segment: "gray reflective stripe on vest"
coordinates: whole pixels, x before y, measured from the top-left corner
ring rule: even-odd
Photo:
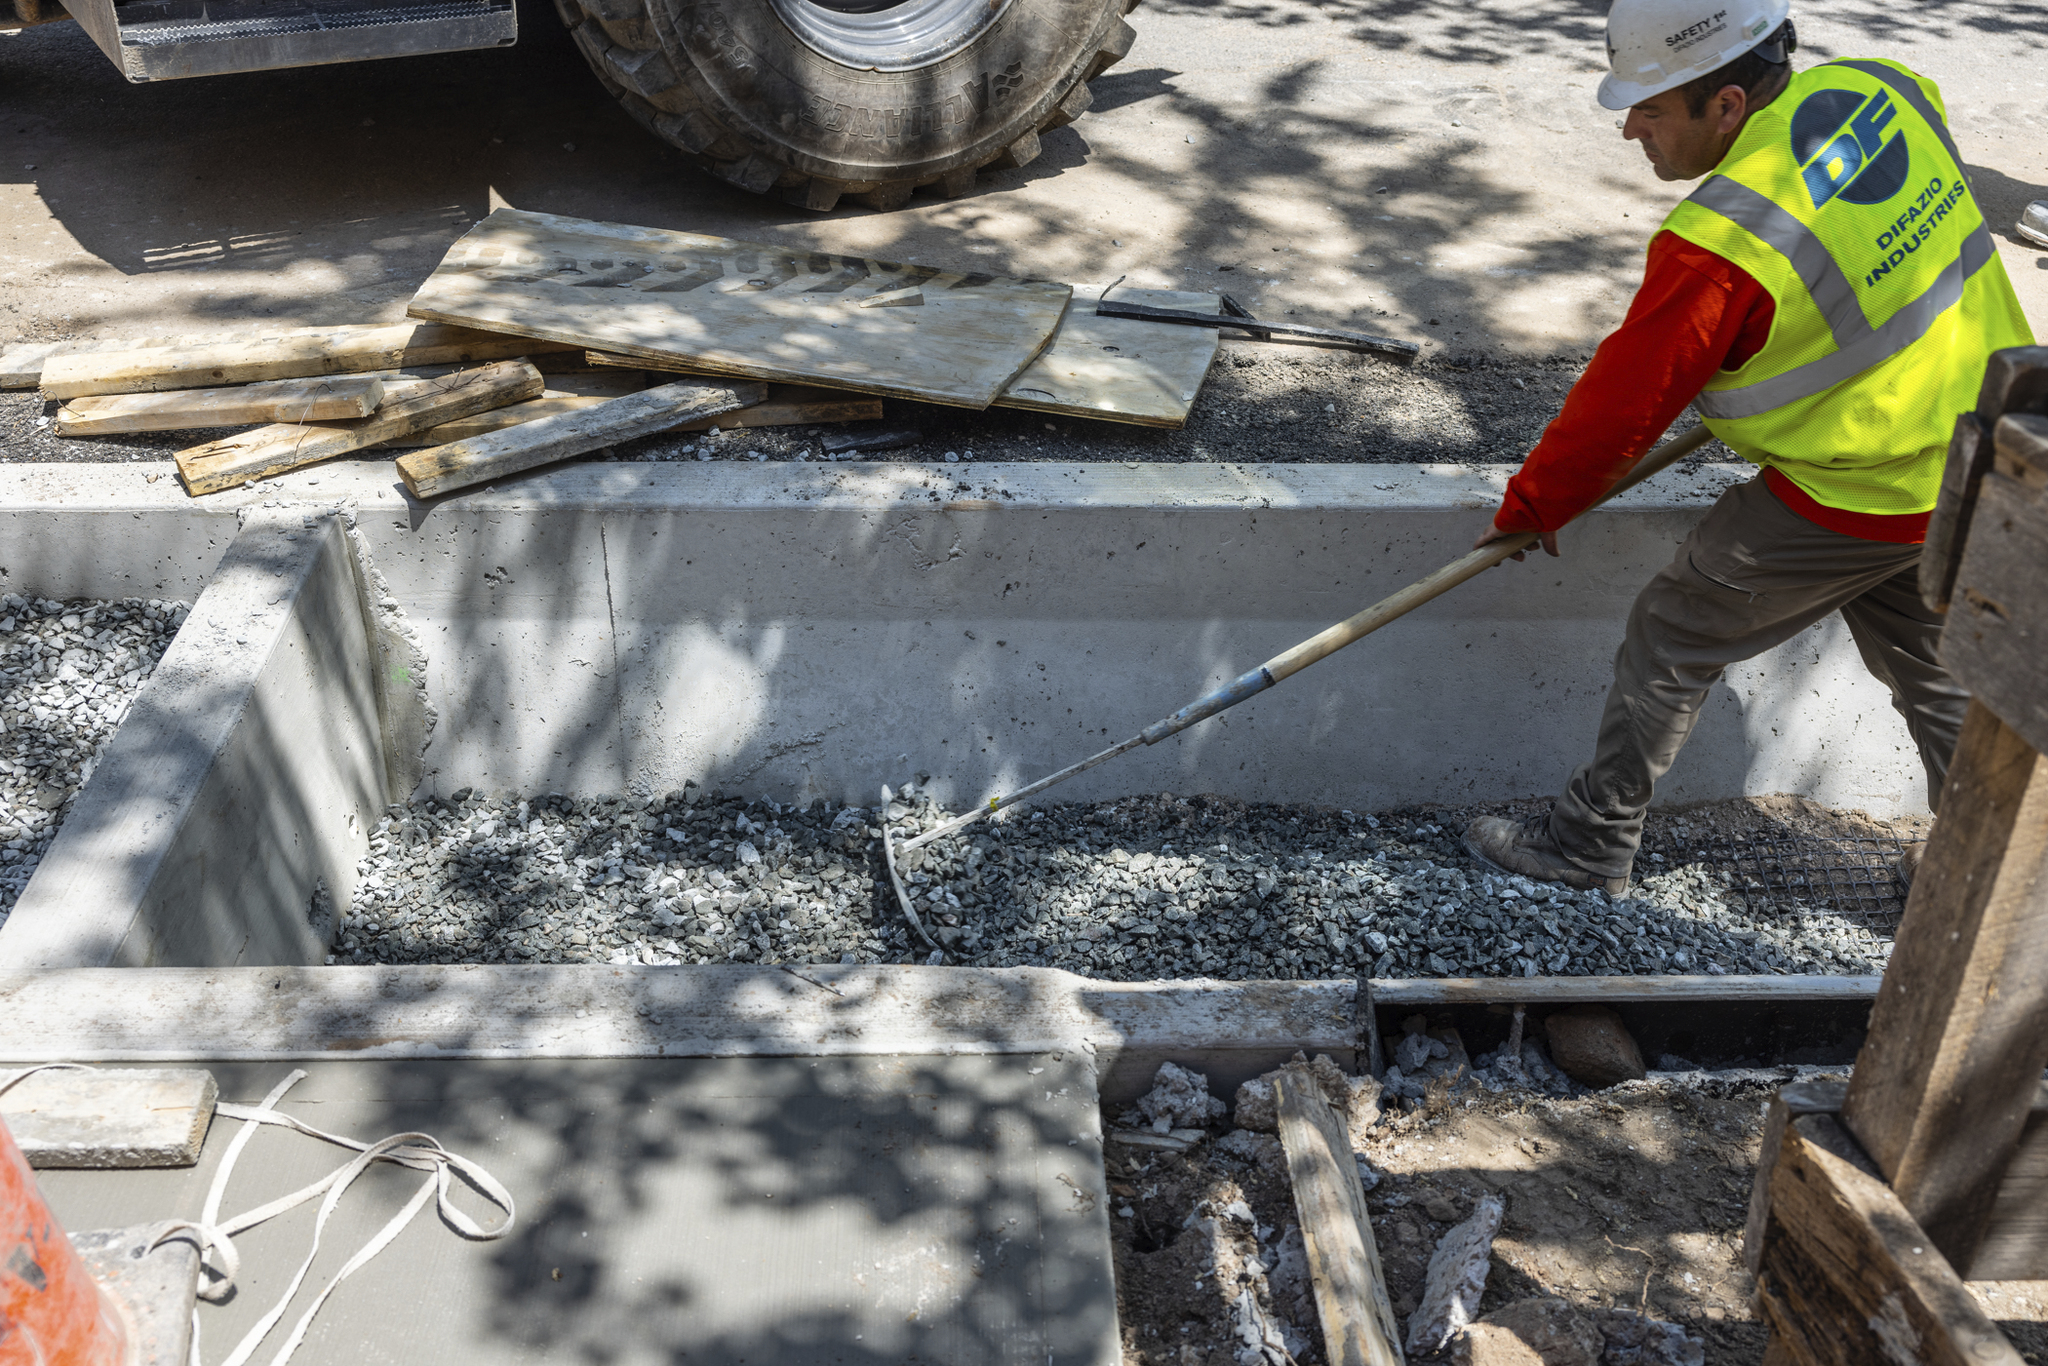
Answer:
[[[1942,312],[1958,303],[1968,280],[1992,258],[1995,248],[1983,222],[1966,235],[1957,255],[1922,295],[1905,305],[1879,328],[1871,329],[1849,281],[1816,235],[1795,216],[1757,192],[1717,174],[1688,199],[1738,225],[1787,258],[1829,326],[1838,351],[1767,380],[1737,388],[1702,391],[1693,405],[1703,417],[1733,420],[1760,415],[1825,391],[1901,352],[1925,335]],[[1915,80],[1876,62],[1840,61],[1829,65],[1849,67],[1880,80],[1909,103],[1939,137],[1960,172],[1962,161],[1948,130]]]
[[[1981,223],[1966,237],[1961,250],[1923,294],[1903,307],[1885,323],[1832,354],[1772,378],[1738,388],[1702,391],[1694,405],[1704,418],[1731,419],[1753,417],[1818,394],[1865,371],[1909,347],[1926,334],[1940,314],[1960,301],[1966,282],[1993,257],[1994,249],[1987,227]]]
[[[1803,222],[1764,195],[1725,176],[1712,175],[1688,200],[1733,222],[1787,258],[1827,323],[1839,348],[1846,348],[1868,335],[1871,330],[1854,289],[1824,244]]]

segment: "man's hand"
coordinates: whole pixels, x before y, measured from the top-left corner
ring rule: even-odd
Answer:
[[[1504,531],[1489,523],[1485,531],[1474,543],[1474,549],[1478,549],[1496,541],[1505,540],[1524,533]],[[1557,557],[1559,553],[1555,531],[1539,533],[1539,542],[1545,553],[1552,557]],[[1525,560],[1525,553],[1519,552],[1510,557],[1518,562]]]

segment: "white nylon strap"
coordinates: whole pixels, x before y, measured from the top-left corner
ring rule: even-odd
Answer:
[[[200,1297],[217,1302],[231,1290],[241,1261],[232,1237],[317,1197],[323,1197],[315,1221],[312,1246],[280,1299],[255,1324],[220,1366],[244,1366],[283,1316],[303,1284],[317,1256],[327,1222],[348,1187],[369,1167],[381,1161],[431,1173],[415,1194],[318,1292],[272,1358],[269,1366],[284,1366],[305,1336],[314,1317],[340,1283],[389,1246],[433,1196],[442,1219],[462,1237],[485,1242],[507,1236],[517,1217],[512,1194],[482,1167],[443,1148],[433,1137],[420,1133],[402,1133],[369,1143],[317,1129],[273,1108],[306,1073],[295,1069],[255,1107],[217,1103],[216,1114],[245,1122],[223,1155],[198,1222],[172,1222],[160,1228],[155,1243],[182,1231],[197,1236],[203,1258],[209,1249],[219,1250],[221,1263],[215,1284],[200,1288]],[[279,1126],[358,1152],[345,1166],[316,1182],[255,1209],[224,1220],[218,1212],[234,1167],[251,1137],[263,1125]],[[501,1224],[487,1229],[455,1206],[450,1198],[453,1174],[458,1174],[506,1215]],[[191,1366],[199,1366],[198,1317],[195,1307]]]

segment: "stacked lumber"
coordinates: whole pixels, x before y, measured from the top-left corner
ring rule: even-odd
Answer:
[[[457,240],[408,305],[408,323],[300,329],[219,339],[176,338],[21,345],[0,350],[0,387],[38,386],[45,399],[63,403],[51,426],[62,437],[247,427],[175,454],[184,486],[196,497],[374,447],[424,447],[396,461],[408,488],[424,498],[536,468],[653,432],[880,420],[885,396],[978,409],[1005,407],[1170,428],[1183,426],[1219,349],[1218,331],[1212,317],[1259,336],[1274,330],[1222,295],[1126,289],[1113,310],[1071,307],[1071,286],[501,208]]]

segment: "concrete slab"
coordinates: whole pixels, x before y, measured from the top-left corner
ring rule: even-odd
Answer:
[[[33,1072],[0,1090],[0,1119],[32,1168],[110,1168],[188,1166],[196,1161],[213,1116],[218,1087],[212,1075],[203,1069],[103,1069],[53,1068]]]
[[[811,965],[796,974],[769,966],[708,965],[683,967],[588,966],[87,970],[0,975],[0,1061],[156,1062],[216,1059],[529,1059],[1009,1054],[1076,1047],[1092,1056],[1104,1098],[1122,1104],[1149,1090],[1159,1065],[1169,1060],[1205,1073],[1220,1095],[1304,1050],[1350,1066],[1371,1054],[1374,1023],[1353,980],[1100,982],[1056,970]],[[1658,976],[1381,980],[1371,988],[1386,1028],[1408,1012],[1523,1005],[1539,1010],[1584,1001],[1753,1019],[1814,1006],[1856,1015],[1875,997],[1876,977]]]
[[[739,1366],[861,1366],[917,1360],[940,1366],[1115,1366],[1119,1359],[1098,1106],[1089,1058],[1065,1051],[997,1057],[885,1057],[573,1062],[316,1062],[280,1108],[322,1128],[370,1140],[401,1131],[423,1131],[480,1163],[513,1192],[520,1218],[507,1241],[465,1243],[427,1213],[330,1298],[295,1359],[312,1364],[393,1361]],[[194,1216],[236,1124],[221,1124],[191,1172],[46,1173],[41,1182],[55,1214],[68,1224]],[[311,1205],[238,1237],[244,1272],[232,1302],[200,1309],[201,1331],[210,1356],[237,1340],[282,1291],[309,1244]],[[272,1128],[256,1136],[236,1171],[222,1212],[232,1214],[302,1186],[345,1162],[347,1152]],[[309,1284],[321,1285],[427,1177],[379,1167],[349,1191],[331,1222]],[[222,1095],[251,1104],[283,1075],[281,1067],[221,1065]]]

